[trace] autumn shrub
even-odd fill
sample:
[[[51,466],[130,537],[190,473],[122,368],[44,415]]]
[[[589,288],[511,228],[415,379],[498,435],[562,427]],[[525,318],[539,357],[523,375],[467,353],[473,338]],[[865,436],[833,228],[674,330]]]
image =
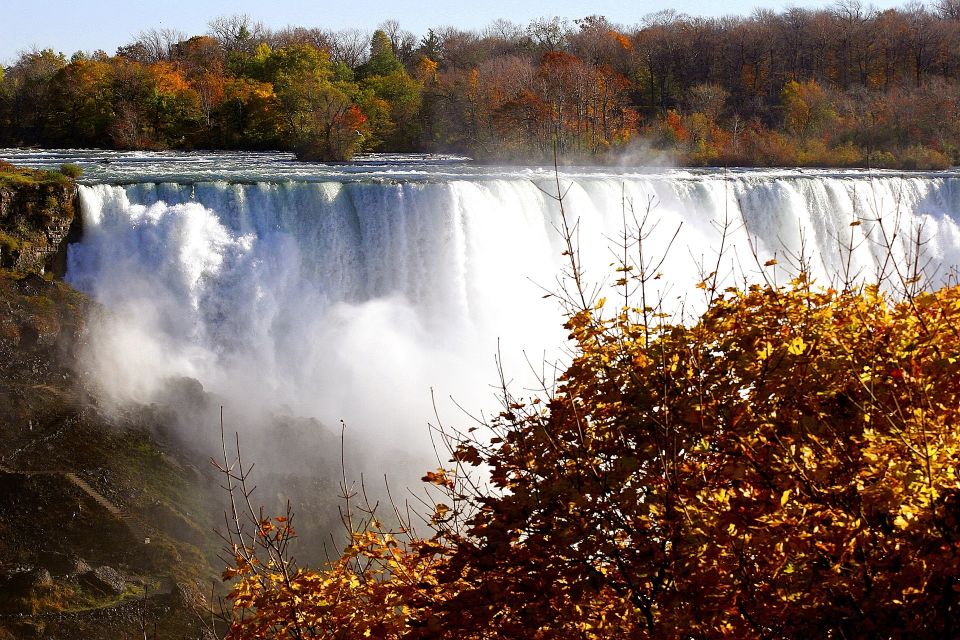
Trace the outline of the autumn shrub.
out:
[[[725,293],[695,325],[644,326],[622,312],[602,321],[597,310],[582,310],[566,322],[579,350],[548,405],[514,402],[494,421],[492,447],[468,439],[457,447],[455,459],[469,465],[489,465],[494,490],[471,503],[475,510],[441,570],[441,583],[453,588],[430,610],[449,637],[738,637],[954,637],[958,618],[960,503],[957,469],[960,462],[958,335],[960,288],[951,287],[892,304],[873,287],[855,292],[816,289],[803,276],[784,289],[769,286]]]
[[[897,160],[891,152],[887,151],[872,151],[867,157],[867,161],[870,167],[875,168],[893,168],[897,166]]]
[[[756,166],[796,166],[798,150],[796,141],[792,140],[785,134],[760,128],[747,130],[742,147],[742,153],[751,157],[756,157]]]
[[[59,172],[64,175],[72,179],[76,179],[82,176],[83,170],[79,165],[71,163],[68,163],[60,165]]]
[[[403,539],[381,529],[374,522],[369,530],[354,532],[341,556],[321,570],[297,570],[286,572],[276,563],[250,564],[239,550],[235,557],[235,565],[224,574],[226,579],[237,578],[229,595],[234,613],[227,639],[306,638],[401,638],[407,634],[410,608],[414,593],[436,583],[435,572],[437,562],[430,553],[419,553],[421,545],[403,546]],[[283,517],[275,521],[264,520],[258,524],[264,536],[290,536],[293,532]]]
[[[955,637],[960,616],[960,428],[960,287],[953,286],[892,303],[875,286],[852,292],[817,288],[801,275],[787,287],[759,286],[725,292],[694,325],[642,323],[627,309],[604,318],[602,307],[582,309],[566,319],[577,353],[552,397],[525,402],[512,398],[490,425],[489,439],[466,434],[454,445],[453,468],[426,476],[449,498],[432,512],[433,537],[415,538],[368,528],[353,533],[342,557],[320,571],[298,571],[286,582],[268,565],[262,581],[240,557],[230,577],[241,577],[232,594],[239,616],[232,638],[329,637],[319,633],[293,634],[290,620],[300,620],[304,629],[342,629],[343,636],[484,638]],[[489,489],[469,490],[469,478],[481,467],[489,472]]]
[[[931,148],[920,145],[915,145],[903,150],[900,154],[900,165],[906,169],[933,170],[940,170],[952,167],[952,161],[946,154]]]

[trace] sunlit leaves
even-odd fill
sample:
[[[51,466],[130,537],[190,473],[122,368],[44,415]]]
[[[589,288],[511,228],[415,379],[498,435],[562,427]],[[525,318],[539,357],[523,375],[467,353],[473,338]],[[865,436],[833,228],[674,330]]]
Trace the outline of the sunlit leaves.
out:
[[[457,569],[457,592],[439,608],[442,620],[464,637],[483,637],[470,629],[493,628],[503,637],[523,628],[528,637],[577,637],[588,630],[592,637],[821,637],[826,632],[853,638],[880,628],[883,634],[947,628],[956,612],[958,517],[943,515],[956,508],[960,435],[956,430],[960,370],[941,354],[959,351],[953,288],[893,306],[872,287],[859,294],[816,290],[802,277],[785,290],[756,287],[747,292],[727,291],[695,326],[638,326],[628,315],[603,320],[593,310],[574,313],[565,325],[580,348],[551,404],[546,423],[509,412],[492,453],[480,457],[506,493],[489,499],[470,521],[471,543],[457,547],[450,560]],[[621,613],[613,627],[597,614],[603,605]]]

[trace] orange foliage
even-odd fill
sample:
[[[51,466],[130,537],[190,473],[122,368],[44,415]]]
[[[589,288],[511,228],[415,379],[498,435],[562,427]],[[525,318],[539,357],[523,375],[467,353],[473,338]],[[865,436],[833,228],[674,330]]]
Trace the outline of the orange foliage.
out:
[[[682,122],[682,118],[678,112],[673,110],[669,110],[664,120],[666,125],[673,132],[675,139],[681,142],[685,142],[688,138],[688,133]]]
[[[147,67],[154,79],[156,86],[156,90],[161,93],[173,94],[188,91],[192,88],[190,85],[175,65],[165,62],[157,62]]]
[[[385,640],[406,637],[412,604],[437,584],[436,571],[439,562],[430,552],[428,543],[417,543],[408,548],[392,533],[385,531],[375,521],[373,530],[355,532],[341,556],[329,566],[320,571],[300,569],[287,574],[270,567],[248,562],[242,554],[236,554],[235,565],[225,572],[224,578],[235,582],[228,596],[233,606],[234,620],[225,640],[269,640],[283,638],[375,638]],[[281,535],[292,536],[292,530]]]
[[[633,51],[633,45],[628,37],[616,31],[611,30],[609,34],[617,43],[624,51]]]

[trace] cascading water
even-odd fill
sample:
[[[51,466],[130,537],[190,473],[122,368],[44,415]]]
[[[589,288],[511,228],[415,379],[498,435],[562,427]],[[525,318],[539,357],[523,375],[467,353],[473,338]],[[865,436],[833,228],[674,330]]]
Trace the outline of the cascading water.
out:
[[[395,447],[426,448],[426,424],[432,417],[430,387],[472,410],[493,408],[494,355],[500,348],[508,376],[530,381],[527,360],[537,363],[560,352],[564,337],[556,302],[542,296],[555,288],[564,263],[553,172],[535,169],[481,169],[462,164],[387,159],[340,167],[296,164],[272,155],[111,155],[109,166],[81,156],[90,168],[81,190],[84,238],[70,248],[67,281],[101,301],[111,313],[91,330],[88,363],[90,374],[113,400],[151,402],[169,378],[190,376],[224,399],[237,413],[264,410],[316,417],[330,425],[340,418]],[[722,227],[728,228],[720,272],[733,279],[750,278],[759,260],[804,254],[820,282],[850,271],[869,279],[884,267],[889,249],[901,263],[910,258],[914,230],[921,228],[923,259],[943,269],[960,262],[960,175],[840,171],[664,171],[653,173],[573,168],[560,175],[567,213],[580,221],[576,232],[588,280],[610,278],[615,257],[611,250],[627,219],[646,219],[645,252],[658,256],[670,246],[656,292],[669,308],[695,314],[703,300],[693,286],[716,265]],[[40,164],[63,161],[63,154],[26,158]],[[844,245],[855,246],[848,270]]]
[[[93,336],[93,367],[97,376],[111,381],[104,388],[118,399],[147,401],[169,376],[191,376],[246,410],[283,408],[296,414],[317,416],[330,425],[341,417],[398,444],[416,436],[393,425],[417,421],[422,428],[430,416],[430,387],[463,398],[479,389],[488,397],[498,335],[514,350],[529,345],[523,338],[537,335],[534,346],[544,347],[543,331],[560,343],[556,309],[542,302],[540,292],[525,276],[549,285],[560,246],[543,214],[543,194],[522,184],[457,182],[380,184],[362,183],[95,185],[81,187],[85,237],[69,251],[68,281],[101,301],[111,312],[107,325]]]

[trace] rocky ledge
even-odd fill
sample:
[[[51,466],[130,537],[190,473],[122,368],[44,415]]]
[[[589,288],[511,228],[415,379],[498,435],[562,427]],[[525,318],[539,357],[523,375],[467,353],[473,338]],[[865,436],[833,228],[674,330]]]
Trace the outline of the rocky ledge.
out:
[[[70,234],[79,234],[79,222],[76,184],[71,176],[77,174],[71,165],[65,165],[62,172],[41,171],[17,167],[0,161],[0,267],[22,272],[53,272],[61,276],[65,270],[66,247]]]

